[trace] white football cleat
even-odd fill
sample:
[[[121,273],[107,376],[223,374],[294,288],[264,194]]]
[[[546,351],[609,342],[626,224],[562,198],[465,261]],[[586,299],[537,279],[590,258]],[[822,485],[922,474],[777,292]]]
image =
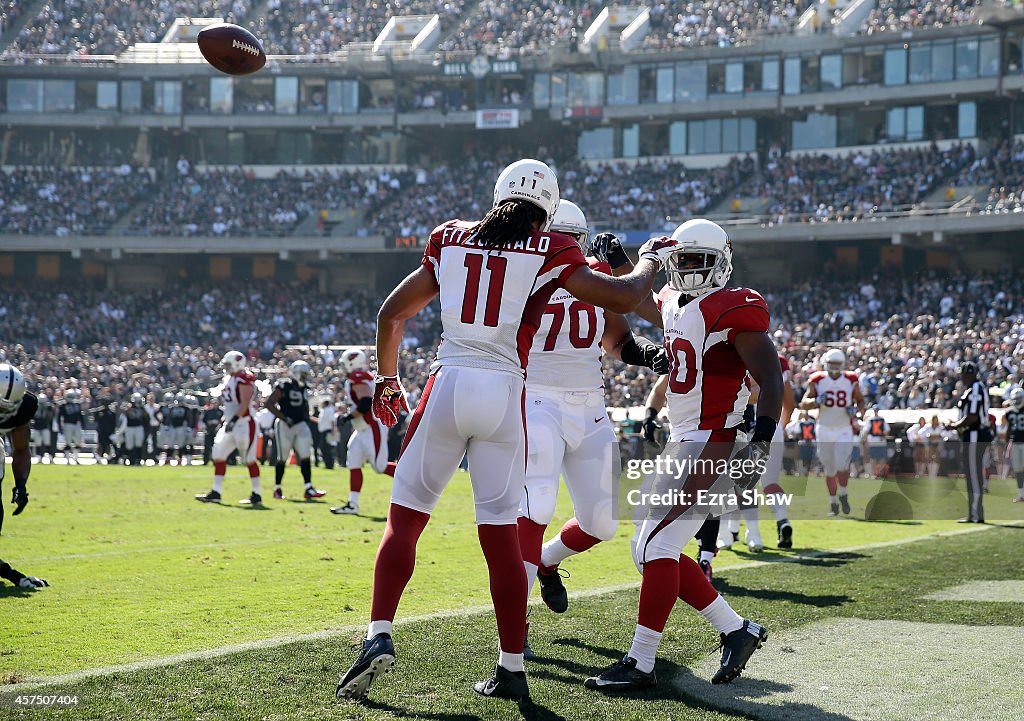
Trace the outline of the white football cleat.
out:
[[[755,553],[761,553],[764,549],[764,544],[760,538],[754,538],[748,529],[745,534],[746,543],[750,552]]]

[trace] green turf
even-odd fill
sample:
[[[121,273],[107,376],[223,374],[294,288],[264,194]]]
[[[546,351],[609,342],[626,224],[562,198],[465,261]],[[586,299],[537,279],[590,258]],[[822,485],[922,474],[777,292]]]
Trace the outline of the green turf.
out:
[[[485,700],[471,694],[469,684],[486,674],[495,654],[493,621],[489,613],[397,625],[399,663],[394,673],[378,680],[366,705],[333,700],[337,675],[353,659],[357,632],[343,638],[305,642],[161,668],[111,675],[45,689],[78,696],[83,705],[68,712],[9,711],[11,718],[142,719],[382,719],[401,717],[458,721],[478,719],[658,720],[687,721],[740,718],[708,708],[706,697],[681,692],[672,681],[715,649],[714,632],[694,613],[680,606],[669,621],[657,670],[661,683],[657,689],[631,697],[605,697],[583,689],[580,680],[618,657],[627,644],[635,617],[636,591],[628,590],[574,600],[569,612],[560,618],[538,608],[532,619],[531,642],[543,658],[529,665],[533,701],[519,707],[509,702]],[[856,552],[838,553],[728,572],[716,582],[738,611],[767,625],[775,636],[829,618],[890,619],[935,624],[1024,626],[1024,605],[923,600],[924,594],[971,580],[1024,579],[1019,557],[1024,528],[996,529]],[[885,648],[879,647],[876,681],[899,686],[899,671],[885,665]],[[950,674],[961,664],[978,662],[949,649]],[[757,656],[753,657],[747,676],[757,674]],[[844,682],[822,668],[830,683]],[[1001,693],[1000,689],[984,688],[971,693]]]
[[[9,682],[365,623],[373,558],[382,530],[391,480],[368,472],[361,504],[364,517],[332,516],[327,509],[343,495],[345,472],[318,470],[315,480],[331,494],[323,502],[267,501],[268,510],[250,510],[233,503],[249,493],[244,469],[229,468],[223,507],[198,504],[191,495],[209,488],[210,467],[137,468],[34,466],[31,483],[32,503],[23,515],[6,519],[0,555],[21,571],[46,578],[53,587],[36,593],[0,586],[6,619],[0,632],[0,677]],[[486,575],[476,539],[468,477],[460,472],[452,482],[421,541],[417,570],[399,611],[404,617],[487,605]],[[954,527],[950,522],[872,523],[844,520],[796,522],[797,550],[832,549],[915,536]],[[619,538],[567,563],[574,589],[599,589],[638,581],[627,547],[632,524],[620,523]],[[738,548],[721,554],[715,564],[719,568],[756,557]],[[301,481],[293,466],[286,477],[286,491],[298,495]],[[761,528],[769,545],[774,537],[774,526],[766,512]],[[563,492],[556,518],[561,522],[570,512],[567,495]],[[866,497],[853,494],[854,514],[863,514]],[[770,550],[756,558],[790,556]],[[270,479],[264,478],[264,496],[269,498]]]

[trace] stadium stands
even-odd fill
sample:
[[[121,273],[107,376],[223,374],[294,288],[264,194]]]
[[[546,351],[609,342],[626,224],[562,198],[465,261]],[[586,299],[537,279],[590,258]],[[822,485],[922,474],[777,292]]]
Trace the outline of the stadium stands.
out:
[[[519,0],[482,0],[465,18],[455,31],[441,45],[442,51],[474,51],[500,56],[532,54],[546,50],[557,44],[571,49],[582,37],[584,32],[607,3],[599,0],[542,0],[538,2]]]
[[[16,53],[69,54],[82,55],[110,54],[119,52],[137,42],[159,42],[175,17],[222,17],[229,22],[237,22],[245,18],[251,7],[251,0],[201,0],[197,2],[182,0],[160,0],[154,3],[125,1],[100,3],[93,0],[52,0],[43,5],[38,15],[26,25],[7,52]]]
[[[183,384],[204,389],[220,380],[216,365],[225,350],[233,347],[248,352],[255,366],[279,373],[297,354],[284,346],[303,344],[373,344],[379,297],[359,290],[342,296],[319,293],[311,288],[264,281],[241,284],[202,284],[157,291],[108,291],[52,286],[0,288],[0,316],[9,335],[22,343],[7,352],[27,373],[32,387],[54,395],[68,378],[80,378],[94,397],[105,395],[120,398],[133,390],[155,392]],[[950,407],[958,363],[966,356],[981,360],[990,385],[1020,382],[1024,369],[1024,316],[1017,300],[1024,296],[1024,279],[1011,271],[914,275],[893,273],[846,279],[833,268],[825,268],[813,282],[765,290],[772,311],[775,340],[794,368],[794,383],[801,389],[828,344],[843,342],[850,367],[863,375],[863,389],[868,402],[883,408]],[[422,388],[440,332],[436,307],[430,306],[407,326],[402,372],[408,386]],[[649,389],[651,373],[606,360],[609,406],[640,406]],[[338,392],[330,379],[338,373],[332,355],[312,355],[323,391]],[[636,329],[656,339],[658,331],[637,320]]]
[[[467,3],[462,0],[447,2],[440,0],[393,0],[377,3],[347,3],[329,4],[312,0],[293,2],[286,0],[269,0],[265,16],[251,22],[250,28],[262,38],[268,53],[299,55],[325,54],[339,49],[343,45],[354,42],[373,42],[391,16],[429,15],[438,14],[443,29],[452,19],[460,15]]]
[[[86,173],[87,182],[74,182],[80,171],[23,169],[0,177],[8,191],[0,201],[0,217],[14,218],[4,229],[11,234],[98,234],[108,232],[114,223],[141,202],[116,229],[121,234],[176,237],[313,234],[313,225],[303,222],[322,210],[345,210],[353,219],[354,234],[424,238],[438,223],[450,218],[478,219],[489,209],[493,178],[506,159],[499,150],[493,159],[469,159],[453,164],[440,163],[404,171],[349,171],[299,170],[261,181],[245,170],[194,172],[189,167],[153,184],[128,166]],[[760,171],[751,156],[734,157],[724,166],[695,171],[680,161],[656,160],[633,165],[604,163],[585,165],[574,159],[556,163],[564,196],[580,205],[592,221],[621,230],[670,230],[690,216],[708,213],[728,197],[755,197],[770,223],[850,221],[914,207],[943,187],[975,187],[980,205],[986,196],[1006,207],[1019,207],[1024,167],[1024,143],[998,145],[979,157],[969,143],[942,150],[935,146],[905,150],[879,146],[869,153],[857,151],[846,156],[769,152]],[[53,197],[76,199],[75,209],[67,219],[55,217]]]
[[[792,31],[800,15],[809,3],[805,0],[721,0],[711,3],[692,2],[681,0],[653,3],[651,10],[651,31],[644,40],[644,48],[655,50],[664,50],[682,47],[713,45],[724,47],[745,44],[758,35],[769,33],[780,33]]]
[[[17,169],[10,172],[0,171],[0,227],[8,234],[87,235],[104,234],[151,186],[150,173],[124,165],[116,169],[104,168],[69,170],[41,169]]]
[[[933,0],[922,3],[915,0],[880,0],[864,22],[861,32],[867,34],[874,34],[888,32],[897,32],[914,29],[940,27],[968,23],[974,20],[975,11],[981,3],[974,0]]]
[[[0,0],[0,38],[16,20],[18,20],[25,11],[25,8],[28,3],[23,0]]]

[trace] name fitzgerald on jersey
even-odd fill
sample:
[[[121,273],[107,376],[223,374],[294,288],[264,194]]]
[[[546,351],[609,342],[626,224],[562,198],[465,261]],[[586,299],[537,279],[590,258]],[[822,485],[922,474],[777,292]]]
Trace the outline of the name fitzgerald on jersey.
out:
[[[441,246],[454,245],[479,248],[486,250],[491,249],[477,241],[476,233],[469,228],[451,227],[445,227],[442,232],[440,242]],[[548,235],[533,235],[521,240],[517,241],[510,246],[501,249],[542,254],[547,254],[552,238]]]

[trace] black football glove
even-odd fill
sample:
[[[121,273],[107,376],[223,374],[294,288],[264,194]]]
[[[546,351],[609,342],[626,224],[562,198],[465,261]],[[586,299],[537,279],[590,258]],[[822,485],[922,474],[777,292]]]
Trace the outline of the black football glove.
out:
[[[590,254],[598,260],[603,262],[607,262],[612,268],[617,268],[629,262],[629,259],[622,247],[621,242],[614,234],[605,232],[606,233],[600,233],[593,237],[590,242]]]
[[[12,503],[16,506],[13,515],[18,516],[28,504],[29,498],[26,488],[24,484],[16,484],[12,493]]]
[[[237,417],[233,417],[224,425],[225,432],[229,433],[233,431],[236,423]]]
[[[749,490],[754,488],[758,483],[766,468],[770,451],[770,441],[760,440],[750,442],[738,451],[732,460],[732,465],[739,475],[734,476],[736,486],[742,490]]]
[[[663,425],[657,422],[658,411],[650,407],[646,409],[647,415],[642,426],[642,435],[645,440],[654,445],[658,445],[656,438],[656,431],[661,429]]]
[[[661,345],[656,345],[653,351],[650,355],[648,367],[659,375],[664,375],[668,373],[670,369],[670,359],[667,349]]]

